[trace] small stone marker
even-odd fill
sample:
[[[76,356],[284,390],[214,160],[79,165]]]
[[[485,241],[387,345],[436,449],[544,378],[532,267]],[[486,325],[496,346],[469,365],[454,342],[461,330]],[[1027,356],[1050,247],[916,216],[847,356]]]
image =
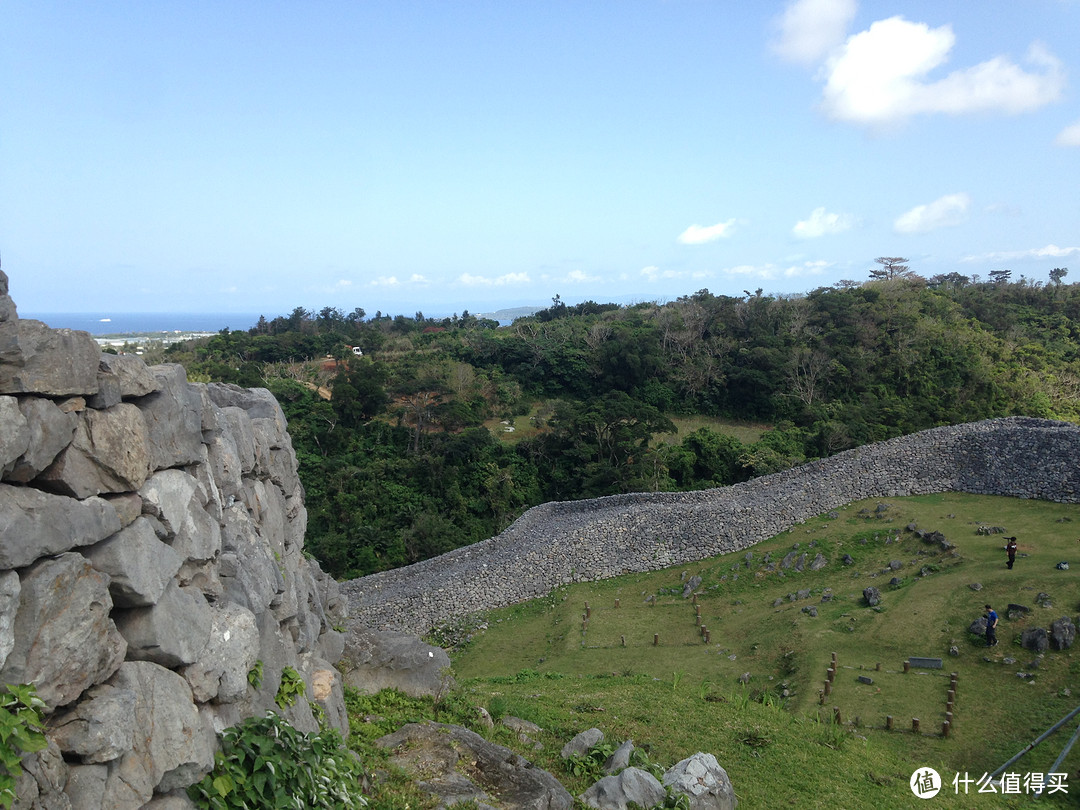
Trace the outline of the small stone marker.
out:
[[[867,685],[873,684],[873,680],[870,676],[858,675],[858,681]]]
[[[940,669],[943,668],[943,660],[940,658],[914,657],[914,656],[908,659],[912,667],[936,669]]]

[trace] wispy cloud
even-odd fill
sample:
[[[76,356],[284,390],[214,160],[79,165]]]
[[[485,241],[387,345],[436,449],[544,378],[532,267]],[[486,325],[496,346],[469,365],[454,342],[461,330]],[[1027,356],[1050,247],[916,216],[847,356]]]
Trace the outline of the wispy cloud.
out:
[[[1039,43],[1032,45],[1025,59],[1033,70],[1025,70],[1005,56],[998,56],[970,67],[959,69],[938,80],[930,77],[932,72],[946,63],[957,39],[949,24],[935,28],[896,16],[873,23],[867,30],[854,35],[831,53],[822,70],[825,82],[822,106],[827,115],[837,120],[880,126],[901,122],[914,115],[936,113],[955,115],[978,112],[999,112],[1014,114],[1035,110],[1061,98],[1065,80],[1061,62]]]
[[[789,4],[777,21],[778,35],[772,44],[773,50],[785,60],[806,65],[813,65],[824,59],[831,50],[843,42],[857,9],[856,0],[796,0]]]
[[[400,285],[400,283],[396,276],[380,276],[369,282],[369,286],[382,287],[395,287]]]
[[[813,210],[806,220],[798,221],[791,231],[797,238],[814,238],[832,234],[837,234],[849,230],[855,223],[855,218],[850,214],[828,213],[824,207],[820,207]]]
[[[1060,259],[1075,255],[1080,255],[1080,247],[1060,247],[1050,244],[1045,247],[1018,251],[992,252],[980,254],[975,254],[963,257],[960,261],[967,262],[993,262],[1012,261],[1026,259]]]
[[[1080,147],[1080,119],[1072,124],[1064,128],[1057,136],[1054,143],[1059,146],[1074,147]]]
[[[564,281],[571,283],[584,283],[600,281],[602,279],[598,276],[592,276],[581,270],[573,270],[566,274]]]
[[[756,279],[766,281],[784,278],[800,278],[817,276],[823,273],[832,264],[825,261],[807,261],[788,265],[769,263],[758,265],[738,265],[721,270],[720,274],[725,276]]]
[[[412,274],[409,279],[409,283],[419,286],[430,286],[430,281],[426,277],[421,274]]]
[[[734,227],[736,220],[731,219],[709,226],[691,225],[678,237],[677,241],[683,244],[694,245],[706,243],[729,237]]]
[[[645,276],[647,280],[652,281],[686,279],[694,279],[698,280],[712,278],[716,275],[713,271],[705,270],[682,270],[662,269],[656,266],[647,266],[640,271],[640,275]]]
[[[928,204],[919,205],[906,212],[896,219],[893,227],[897,233],[921,233],[959,224],[966,220],[971,201],[969,194],[961,192],[944,196]]]
[[[526,272],[505,274],[497,277],[491,277],[476,275],[465,273],[458,277],[458,283],[468,286],[503,286],[530,283],[530,278]]]

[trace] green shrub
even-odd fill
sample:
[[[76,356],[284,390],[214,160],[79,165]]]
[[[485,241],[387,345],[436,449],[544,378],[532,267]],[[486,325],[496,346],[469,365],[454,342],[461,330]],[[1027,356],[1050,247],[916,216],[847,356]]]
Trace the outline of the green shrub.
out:
[[[293,668],[286,666],[283,670],[279,687],[274,700],[280,708],[284,709],[293,706],[299,697],[306,693],[306,684],[301,675]]]
[[[16,798],[15,789],[16,782],[22,771],[21,760],[24,754],[42,750],[48,745],[44,732],[44,726],[40,711],[46,705],[37,695],[33,684],[7,685],[8,692],[0,694],[0,770],[0,806],[6,809],[11,807]]]
[[[215,768],[202,781],[188,788],[188,794],[198,807],[210,810],[229,810],[233,808],[258,808],[267,810],[317,808],[358,808],[367,805],[361,791],[364,773],[359,762],[349,750],[343,747],[340,734],[335,729],[326,729],[315,735],[308,735],[293,728],[278,714],[270,712],[262,718],[249,718],[238,725],[225,730],[221,736],[221,750],[215,755]]]

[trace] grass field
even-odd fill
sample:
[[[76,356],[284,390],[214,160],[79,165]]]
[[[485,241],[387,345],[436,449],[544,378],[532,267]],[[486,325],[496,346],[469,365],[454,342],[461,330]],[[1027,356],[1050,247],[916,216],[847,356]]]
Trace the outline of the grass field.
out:
[[[1021,796],[953,795],[952,777],[968,771],[974,779],[1004,763],[1080,703],[1080,647],[1039,657],[1019,646],[1021,631],[1067,615],[1076,623],[1080,602],[1080,507],[1017,499],[944,494],[856,503],[803,524],[744,552],[661,571],[566,587],[544,598],[485,615],[486,629],[454,656],[454,669],[469,700],[537,722],[551,733],[550,751],[524,753],[558,774],[557,749],[576,732],[596,725],[616,743],[628,738],[650,747],[652,758],[670,764],[699,750],[713,752],[730,774],[743,807],[910,807],[916,802],[907,781],[916,766],[934,766],[950,784],[931,802],[960,807],[1080,806],[1080,745],[1058,769],[1068,773],[1069,791],[1035,801]],[[1014,766],[1011,773],[1045,772],[1077,725],[1075,721]],[[999,646],[991,649],[967,630],[989,601],[1000,612]],[[958,676],[952,733],[940,735],[951,672]],[[1018,536],[1020,556],[1012,571],[1006,569],[1003,537]],[[909,656],[942,658],[943,669],[902,669]],[[928,544],[907,526],[943,533],[954,549]],[[770,568],[791,552],[807,555],[805,570]],[[863,588],[877,586],[883,598],[877,609],[865,605]],[[682,594],[686,580],[701,577],[696,605]],[[821,696],[833,652],[838,666],[829,696]],[[1028,616],[1008,618],[1008,603],[1027,605]],[[829,561],[817,572],[808,568],[818,552]],[[979,534],[980,527],[1002,527],[1004,534]],[[1067,572],[1054,568],[1060,559],[1074,562]],[[697,611],[711,638],[703,642]],[[913,717],[920,718],[920,734],[911,731]],[[884,730],[891,714],[895,730]]]

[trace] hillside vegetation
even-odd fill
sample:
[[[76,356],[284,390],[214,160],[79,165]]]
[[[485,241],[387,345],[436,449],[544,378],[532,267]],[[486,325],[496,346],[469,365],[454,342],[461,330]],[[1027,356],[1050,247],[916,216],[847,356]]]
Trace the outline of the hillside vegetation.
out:
[[[337,578],[348,578],[417,561],[495,535],[529,507],[545,501],[586,498],[623,492],[688,490],[727,485],[874,441],[937,426],[1012,414],[1080,420],[1080,287],[1060,283],[1066,271],[1057,267],[1051,284],[1010,280],[1003,270],[988,284],[955,273],[926,280],[907,274],[814,290],[802,296],[717,296],[704,290],[668,303],[566,305],[557,295],[549,308],[505,326],[467,314],[440,319],[301,308],[240,331],[171,347],[165,359],[183,362],[191,378],[270,387],[286,411],[307,494],[309,517],[307,547]]]

